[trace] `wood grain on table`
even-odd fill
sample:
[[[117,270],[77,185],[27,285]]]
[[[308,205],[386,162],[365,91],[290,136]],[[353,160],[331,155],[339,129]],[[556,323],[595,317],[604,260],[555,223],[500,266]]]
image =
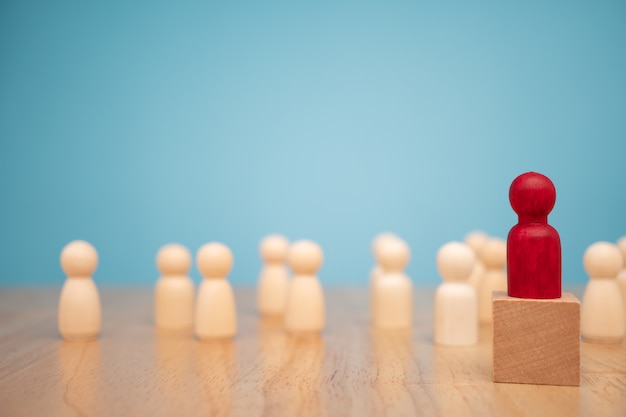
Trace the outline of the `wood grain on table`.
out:
[[[254,289],[236,289],[239,331],[233,341],[199,342],[189,334],[168,334],[157,331],[152,323],[152,289],[105,289],[101,290],[103,308],[103,331],[98,341],[85,343],[62,342],[57,332],[56,313],[59,289],[0,289],[0,416],[318,416],[446,416],[450,415],[503,416],[626,416],[626,343],[611,345],[581,343],[581,387],[573,387],[492,383],[492,333],[489,327],[480,328],[480,345],[468,348],[439,348],[432,344],[432,301],[435,288],[418,288],[415,293],[415,320],[412,333],[379,333],[369,326],[367,293],[366,289],[326,289],[327,327],[320,338],[294,339],[284,334],[280,321],[259,318],[255,309]]]

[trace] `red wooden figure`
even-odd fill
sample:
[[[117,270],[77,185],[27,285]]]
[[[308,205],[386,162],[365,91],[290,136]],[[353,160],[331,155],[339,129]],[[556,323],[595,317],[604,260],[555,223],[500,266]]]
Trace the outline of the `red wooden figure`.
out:
[[[528,172],[517,177],[510,186],[509,197],[512,208],[518,215],[518,223],[510,230],[507,241],[508,295],[512,297],[531,299],[552,299],[561,297],[561,247],[559,234],[553,227],[548,224],[548,215],[554,206],[556,199],[556,191],[553,183],[547,176],[534,172]]]

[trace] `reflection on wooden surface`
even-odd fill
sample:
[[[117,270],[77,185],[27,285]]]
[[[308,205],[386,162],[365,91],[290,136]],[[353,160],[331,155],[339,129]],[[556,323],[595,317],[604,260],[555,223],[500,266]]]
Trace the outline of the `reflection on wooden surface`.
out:
[[[413,408],[414,399],[412,393],[407,387],[418,383],[420,375],[413,367],[413,350],[412,335],[411,331],[392,332],[376,329],[370,331],[370,340],[374,358],[373,365],[377,371],[373,383],[381,413],[395,415]]]
[[[416,291],[414,325],[410,333],[379,332],[369,325],[366,289],[334,289],[326,291],[328,325],[321,337],[293,338],[284,333],[280,319],[260,318],[255,310],[255,293],[251,290],[236,290],[240,331],[234,339],[200,342],[190,334],[171,334],[156,330],[152,321],[152,290],[107,290],[102,292],[104,318],[102,335],[96,342],[82,343],[62,342],[56,330],[57,291],[8,291],[0,295],[0,417],[45,416],[149,416],[153,417],[184,416],[441,416],[454,415],[534,417],[538,415],[563,416],[626,416],[626,343],[610,346],[581,343],[582,379],[580,387],[559,387],[516,384],[496,384],[492,383],[491,330],[488,326],[481,327],[478,346],[464,348],[435,347],[432,342],[432,296],[435,289]]]
[[[226,416],[231,414],[233,402],[233,389],[235,382],[237,362],[235,342],[230,339],[220,339],[194,343],[193,368],[197,377],[197,381],[204,399],[201,406],[206,415]]]
[[[324,342],[321,336],[295,337],[287,335],[282,328],[282,322],[277,319],[261,319],[259,333],[261,347],[261,371],[264,377],[263,386],[264,403],[263,408],[263,415],[292,415],[315,416],[320,414],[321,403],[319,385],[323,374],[324,354]]]
[[[196,344],[190,332],[179,334],[164,331],[156,330],[154,340],[156,369],[155,378],[160,401],[166,402],[170,408],[180,411],[180,415],[185,415],[191,412],[196,405],[194,401],[190,401],[192,394],[198,395],[200,391],[198,386],[192,377],[195,367],[193,360],[193,352]]]
[[[98,407],[102,390],[100,377],[101,373],[101,347],[98,340],[85,342],[71,342],[63,341],[59,344],[58,353],[58,366],[60,378],[60,383],[65,389],[63,399],[65,404],[80,416],[90,415],[90,411]]]

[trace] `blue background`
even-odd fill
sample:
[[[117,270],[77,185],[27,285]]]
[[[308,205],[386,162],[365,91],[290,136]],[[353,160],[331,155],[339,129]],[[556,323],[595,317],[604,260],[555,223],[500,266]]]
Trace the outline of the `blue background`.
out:
[[[408,273],[418,285],[439,283],[434,260],[438,247],[477,228],[504,238],[517,219],[508,202],[508,186],[518,174],[532,170],[549,175],[557,186],[557,204],[549,219],[562,236],[564,285],[586,282],[581,256],[588,245],[597,240],[614,241],[626,233],[626,2],[589,0],[554,2],[360,2],[225,2],[221,5],[202,2],[125,2],[3,1],[0,7],[0,255],[0,285],[60,285],[64,278],[57,259],[62,246],[77,237],[91,241],[101,253],[96,279],[102,285],[147,285],[158,277],[153,258],[161,245],[176,240],[194,251],[206,241],[223,241],[233,249],[236,263],[230,280],[238,285],[254,285],[260,266],[257,247],[262,236],[277,231],[292,239],[309,238],[320,242],[326,254],[320,276],[324,284],[364,285],[371,266],[370,241],[378,232],[391,230],[406,238],[414,252]]]

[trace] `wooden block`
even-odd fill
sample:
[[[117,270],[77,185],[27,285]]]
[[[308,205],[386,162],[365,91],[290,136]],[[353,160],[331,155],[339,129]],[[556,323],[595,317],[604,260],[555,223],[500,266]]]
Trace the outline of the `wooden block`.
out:
[[[494,326],[493,335],[493,362],[494,382],[580,386],[580,302],[573,294],[563,292],[561,298],[553,299],[526,299],[510,297],[504,292],[494,292],[492,297]]]

